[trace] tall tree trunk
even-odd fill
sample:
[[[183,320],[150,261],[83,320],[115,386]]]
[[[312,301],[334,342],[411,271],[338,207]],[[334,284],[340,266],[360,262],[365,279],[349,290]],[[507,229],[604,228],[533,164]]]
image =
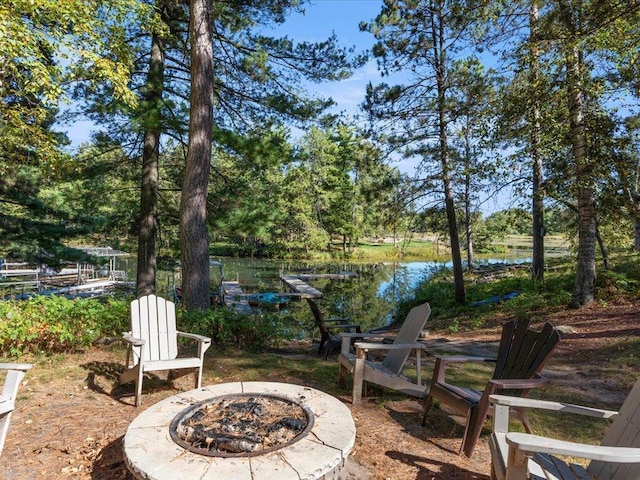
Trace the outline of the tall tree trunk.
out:
[[[160,146],[162,108],[162,100],[164,85],[164,53],[161,37],[155,32],[152,39],[150,63],[146,86],[147,90],[144,99],[145,128],[142,161],[142,173],[137,261],[137,297],[156,293],[156,244],[158,228],[157,210],[158,196],[158,165]]]
[[[617,155],[613,155],[613,162],[618,179],[623,193],[622,197],[633,223],[634,229],[634,251],[640,251],[640,195],[638,181],[638,173],[640,170],[640,160],[633,167],[628,164],[625,159]]]
[[[570,306],[575,308],[589,304],[594,300],[596,275],[595,262],[596,227],[595,214],[595,194],[592,164],[588,157],[584,121],[584,97],[581,64],[581,54],[577,45],[567,45],[567,51],[565,60],[567,75],[567,86],[570,123],[570,133],[576,170],[577,203],[578,207],[578,255],[574,285]],[[571,22],[570,7],[561,1],[564,12],[565,22],[570,31],[575,31]]]
[[[456,215],[451,174],[451,166],[447,134],[445,70],[446,66],[444,34],[444,25],[442,19],[442,12],[440,11],[431,15],[433,37],[434,65],[436,72],[438,103],[439,152],[442,170],[442,177],[445,196],[445,206],[450,240],[456,303],[463,304],[466,296]],[[442,9],[442,2],[438,2],[438,8]]]
[[[210,307],[209,248],[207,226],[206,205],[212,149],[213,115],[213,51],[210,16],[212,12],[212,0],[190,0],[191,73],[189,137],[180,208],[180,227],[182,270],[183,304],[187,310],[202,310]]]
[[[531,47],[529,64],[530,70],[530,83],[533,93],[532,97],[531,122],[531,138],[532,182],[532,238],[533,242],[532,263],[532,281],[542,283],[544,280],[544,237],[545,233],[544,218],[543,167],[543,163],[540,146],[541,140],[540,111],[540,103],[535,91],[537,87],[539,75],[539,55],[537,30],[538,14],[537,1],[533,0],[530,7],[530,13]]]
[[[596,221],[596,229],[595,233],[597,242],[603,259],[604,270],[610,270],[610,261],[604,240],[600,234],[597,223]]]
[[[474,270],[474,256],[473,237],[471,208],[469,199],[470,193],[469,175],[466,175],[465,184],[465,230],[466,236],[467,258],[467,270]]]
[[[470,131],[470,127],[468,124],[465,128],[465,159],[466,169],[464,186],[465,184],[464,198],[465,220],[464,218],[465,227],[467,254],[467,270],[473,270],[474,266],[473,234],[472,227],[471,196],[471,177],[470,173],[471,165],[471,160]],[[467,123],[470,121],[467,117]]]

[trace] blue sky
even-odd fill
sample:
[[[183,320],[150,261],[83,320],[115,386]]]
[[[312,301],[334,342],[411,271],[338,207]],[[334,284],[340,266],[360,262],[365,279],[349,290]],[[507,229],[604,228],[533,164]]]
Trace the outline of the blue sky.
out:
[[[296,14],[291,16],[283,26],[275,31],[284,34],[298,41],[324,41],[334,32],[343,46],[355,46],[359,51],[368,49],[373,45],[374,37],[369,33],[359,31],[359,25],[360,21],[370,21],[379,13],[382,5],[382,0],[313,0],[304,6],[306,11],[304,15]],[[367,65],[356,71],[352,77],[340,82],[330,82],[318,85],[309,83],[309,88],[323,96],[331,97],[337,104],[335,110],[355,113],[359,104],[364,100],[365,89],[368,82],[380,79],[373,59]]]
[[[359,31],[359,22],[373,19],[379,13],[383,0],[311,0],[305,7],[305,14],[292,14],[283,25],[270,29],[265,29],[265,33],[276,35],[286,35],[297,41],[325,41],[334,31],[343,46],[354,46],[359,50],[369,49],[373,43],[373,35]],[[363,101],[367,82],[379,78],[374,61],[370,61],[367,65],[360,69],[349,79],[343,81],[320,84],[309,83],[308,88],[319,95],[332,98],[337,104],[334,110],[355,113],[359,104]],[[60,127],[62,131],[66,131],[72,143],[72,148],[76,148],[82,143],[89,140],[90,133],[94,127],[91,122],[79,120],[72,125]]]

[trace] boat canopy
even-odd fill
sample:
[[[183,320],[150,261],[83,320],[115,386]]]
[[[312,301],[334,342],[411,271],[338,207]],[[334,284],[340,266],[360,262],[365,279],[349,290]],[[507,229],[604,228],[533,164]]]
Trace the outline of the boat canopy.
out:
[[[97,247],[82,246],[78,247],[73,247],[86,253],[89,255],[97,257],[114,257],[129,256],[129,253],[122,251],[114,249],[111,247]]]

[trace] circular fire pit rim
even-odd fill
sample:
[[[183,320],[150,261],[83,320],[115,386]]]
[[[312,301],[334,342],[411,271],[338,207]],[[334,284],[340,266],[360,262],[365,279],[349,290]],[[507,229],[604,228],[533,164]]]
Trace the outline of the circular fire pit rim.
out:
[[[203,386],[199,389],[181,392],[150,406],[138,415],[131,423],[124,438],[125,464],[137,480],[189,480],[196,477],[202,480],[256,480],[264,478],[276,478],[280,480],[297,480],[301,478],[321,478],[325,475],[333,475],[341,469],[355,444],[355,424],[349,408],[337,398],[311,387],[289,383],[252,381],[236,381]],[[215,394],[222,394],[235,392],[254,393],[275,392],[296,398],[310,406],[316,419],[312,432],[295,444],[263,456],[231,458],[209,457],[192,453],[179,446],[169,437],[168,425],[176,414],[187,406]]]
[[[286,447],[295,443],[305,437],[312,429],[314,425],[314,415],[310,408],[292,398],[282,394],[265,393],[255,392],[242,392],[214,396],[210,398],[202,400],[187,407],[179,412],[170,423],[169,428],[170,435],[175,443],[189,451],[198,454],[213,457],[231,458],[244,457],[251,457],[266,454]],[[262,397],[285,401],[300,408],[304,413],[307,420],[305,428],[289,441],[260,450],[235,453],[231,452],[206,450],[195,447],[180,437],[178,433],[178,425],[192,414],[203,407],[212,404],[217,401],[236,398],[250,398],[253,397]]]

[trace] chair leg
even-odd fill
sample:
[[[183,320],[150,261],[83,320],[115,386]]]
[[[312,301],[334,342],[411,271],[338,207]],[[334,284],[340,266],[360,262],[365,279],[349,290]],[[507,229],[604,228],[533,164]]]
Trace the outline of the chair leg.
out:
[[[490,480],[497,480],[497,477],[493,463],[492,464],[490,470]]]
[[[326,341],[325,337],[321,338],[318,349],[318,354],[321,354],[322,352],[323,346],[325,345]]]
[[[514,447],[510,445],[507,460],[507,478],[510,480],[525,480],[529,478],[527,465],[529,458],[520,451],[519,451]]]
[[[195,374],[195,388],[198,389],[201,387],[202,379],[202,367],[200,367],[196,369]]]
[[[519,416],[522,423],[525,429],[526,433],[532,434],[533,430],[528,418],[526,411],[523,410],[519,412]]]
[[[462,444],[461,449],[467,457],[471,457],[471,456],[479,438],[487,415],[487,412],[477,406],[470,411],[468,418],[468,422]]]
[[[361,401],[364,378],[365,356],[364,351],[360,350],[357,350],[353,374],[353,378],[352,401],[353,405],[360,405]]]
[[[142,387],[144,374],[143,369],[140,363],[139,363],[137,367],[138,371],[138,376],[136,381],[135,404],[136,407],[140,406],[141,404]]]
[[[338,383],[341,388],[344,388],[346,384],[345,378],[347,373],[347,369],[340,362],[339,368]]]
[[[0,418],[0,454],[1,454],[4,446],[9,426],[10,421],[12,414],[12,410]]]
[[[458,454],[459,456],[463,454],[467,446],[467,442],[471,426],[474,416],[474,409],[469,409],[466,414],[465,429]]]
[[[334,352],[336,348],[340,346],[340,341],[333,338],[331,338],[326,342],[325,347],[324,359],[327,360],[330,355]]]
[[[427,425],[426,424],[427,415],[431,408],[432,408],[434,401],[433,397],[430,393],[427,398],[421,424],[423,426]]]

